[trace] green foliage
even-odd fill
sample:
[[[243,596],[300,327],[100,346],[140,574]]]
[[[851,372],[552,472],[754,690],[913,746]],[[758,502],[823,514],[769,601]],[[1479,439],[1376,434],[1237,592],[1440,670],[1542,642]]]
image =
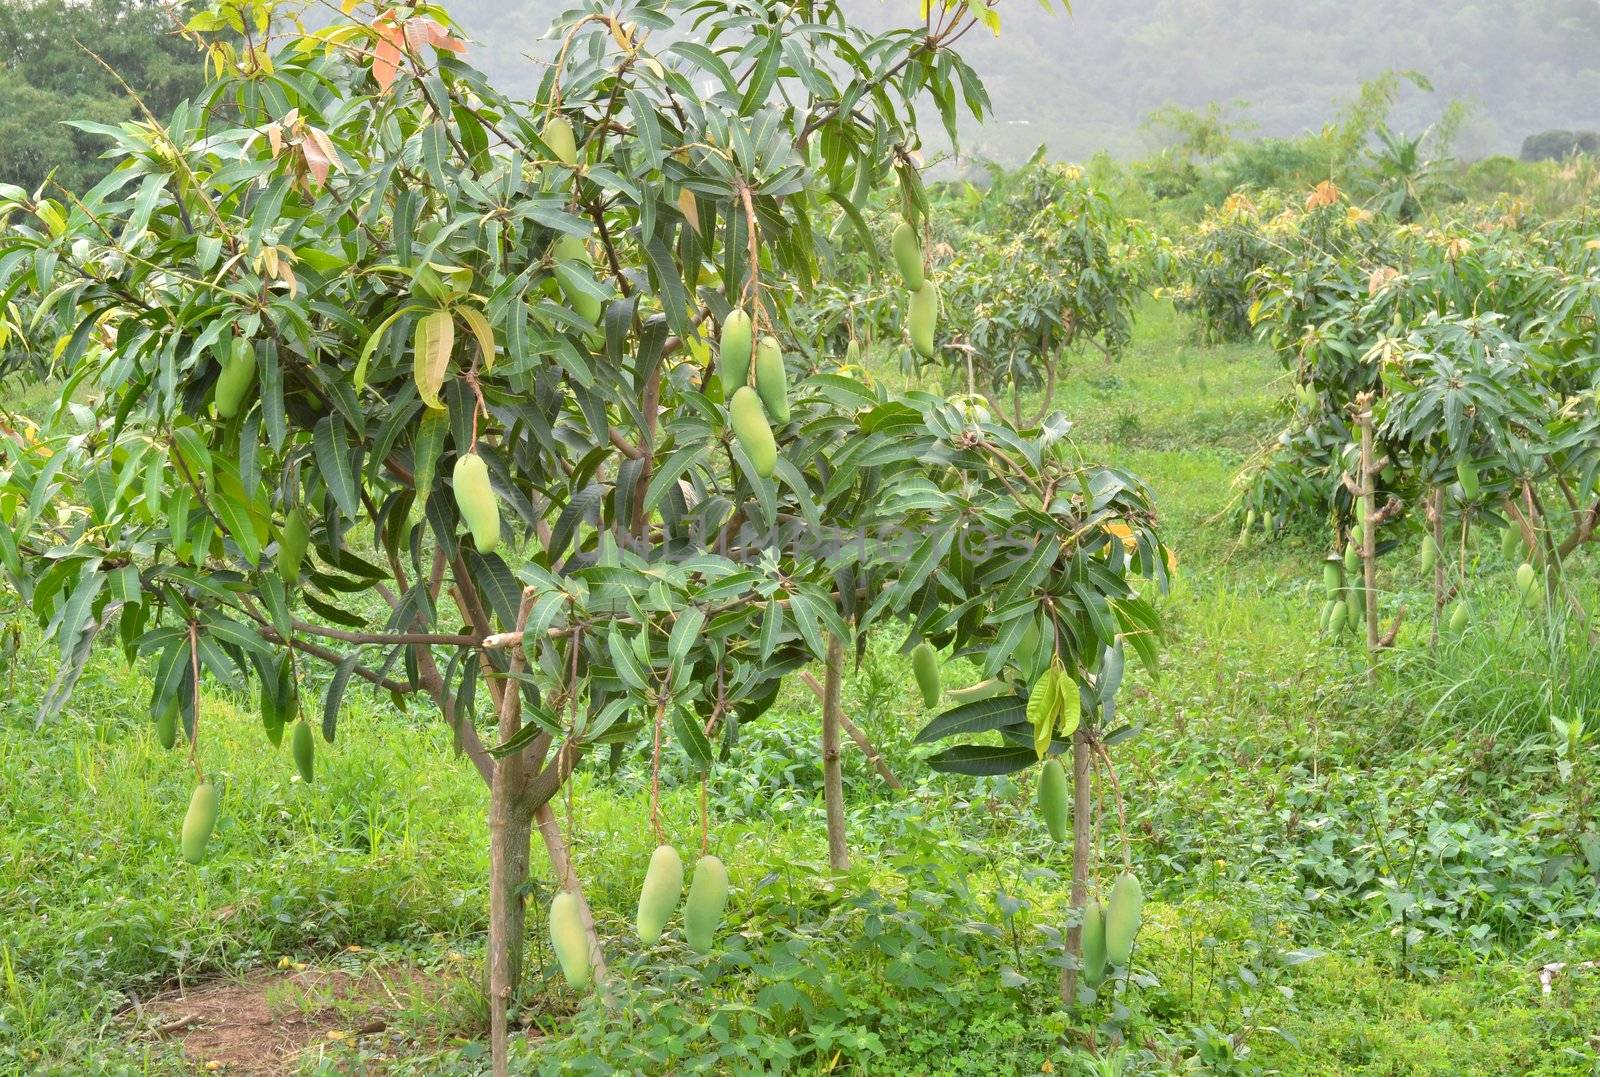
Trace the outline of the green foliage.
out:
[[[740,736],[738,764],[711,772],[712,843],[734,883],[725,927],[710,958],[695,957],[673,926],[647,955],[625,941],[654,836],[646,825],[649,758],[626,751],[614,770],[582,767],[573,785],[574,855],[608,948],[620,1005],[589,1004],[564,988],[538,912],[529,925],[531,982],[520,1012],[535,1032],[514,1041],[518,1070],[857,1069],[988,1074],[999,1068],[1060,1073],[1327,1070],[1518,1074],[1536,1057],[1558,1074],[1592,1070],[1600,981],[1571,964],[1596,946],[1593,876],[1583,854],[1579,786],[1595,745],[1586,733],[1574,758],[1547,715],[1600,714],[1600,659],[1579,634],[1563,642],[1587,667],[1563,686],[1511,594],[1476,596],[1479,620],[1438,652],[1399,647],[1373,688],[1341,649],[1315,639],[1306,573],[1321,544],[1298,534],[1231,552],[1237,528],[1216,516],[1241,453],[1275,424],[1274,362],[1265,347],[1199,348],[1166,305],[1147,304],[1119,366],[1059,387],[1082,451],[1144,475],[1161,499],[1164,535],[1185,554],[1181,583],[1161,606],[1169,637],[1159,682],[1130,669],[1124,714],[1154,730],[1117,748],[1133,847],[1149,897],[1128,986],[1095,1018],[1068,1015],[1048,997],[1062,954],[1068,866],[1042,827],[1026,780],[932,777],[908,795],[891,794],[853,750],[843,757],[855,868],[826,877],[815,701],[796,684]],[[194,784],[186,762],[158,749],[139,706],[149,678],[98,649],[62,721],[35,734],[31,719],[56,667],[56,651],[29,627],[0,717],[0,891],[20,913],[0,919],[0,1071],[178,1071],[175,1037],[147,1041],[126,994],[148,1001],[165,984],[257,969],[288,955],[319,974],[389,968],[431,986],[426,1001],[385,1011],[389,1032],[315,1047],[306,1066],[416,1076],[484,1072],[480,978],[487,838],[480,782],[467,764],[439,767],[452,731],[393,709],[383,691],[352,684],[346,722],[362,730],[324,754],[316,787],[291,782],[287,752],[261,752],[253,707],[205,686],[212,751],[225,760],[228,804],[203,866],[184,865],[172,830]],[[878,632],[846,679],[843,705],[904,777],[923,751],[910,743],[921,722],[899,636]],[[698,768],[664,766],[663,823],[682,849],[697,835]],[[540,860],[530,887],[541,910],[558,882]],[[1117,443],[1117,416],[1139,409],[1138,436]],[[950,660],[952,685],[978,674],[964,658]],[[1568,961],[1543,994],[1540,969]],[[1498,570],[1491,542],[1477,571]],[[1587,597],[1595,576],[1574,567]]]

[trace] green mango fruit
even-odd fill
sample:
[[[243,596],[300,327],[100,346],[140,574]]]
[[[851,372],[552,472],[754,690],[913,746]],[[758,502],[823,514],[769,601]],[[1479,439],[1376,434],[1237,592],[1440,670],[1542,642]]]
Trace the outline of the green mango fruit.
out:
[[[592,984],[592,972],[587,935],[583,924],[580,906],[575,896],[567,890],[561,890],[552,900],[549,912],[549,924],[552,946],[567,983],[575,990],[585,990]]]
[[[1519,596],[1525,606],[1537,606],[1540,602],[1542,597],[1539,592],[1537,571],[1529,562],[1523,562],[1516,571],[1516,580]]]
[[[778,341],[771,335],[761,337],[756,349],[755,360],[755,382],[757,391],[768,415],[776,422],[781,424],[789,421],[791,414],[790,405],[787,396],[787,375],[781,350]]]
[[[861,357],[859,344],[855,339],[851,339],[847,346],[844,361],[845,365],[856,367],[860,365]]]
[[[178,718],[178,702],[174,699],[171,704],[162,708],[156,718],[156,737],[159,745],[164,749],[169,750],[174,747],[177,738]]]
[[[728,874],[720,858],[707,854],[696,862],[685,905],[684,919],[685,937],[690,947],[697,953],[704,954],[711,950],[729,899],[730,889]]]
[[[1426,574],[1433,571],[1437,563],[1440,552],[1437,542],[1431,534],[1425,534],[1422,544],[1420,559],[1422,572]]]
[[[194,790],[183,822],[181,834],[181,851],[185,860],[192,864],[199,864],[204,857],[206,848],[218,819],[220,807],[220,794],[210,782],[202,781]]]
[[[595,282],[592,267],[592,260],[587,247],[579,237],[564,234],[556,241],[554,249],[555,259],[552,270],[557,285],[565,301],[584,322],[594,326],[602,315],[603,302],[589,289]]]
[[[934,341],[939,303],[937,284],[929,278],[911,295],[908,317],[908,325],[912,344],[917,353],[925,359],[932,359],[935,355]]]
[[[1359,586],[1352,586],[1345,591],[1345,601],[1349,623],[1359,627],[1365,620],[1365,591]]]
[[[1347,542],[1344,554],[1344,568],[1349,577],[1359,577],[1362,572],[1362,562],[1359,545],[1353,537]]]
[[[1096,987],[1103,981],[1107,966],[1107,948],[1105,918],[1105,909],[1097,899],[1090,897],[1085,907],[1080,937],[1080,968],[1083,979],[1091,987]]]
[[[911,653],[914,674],[926,707],[935,707],[939,702],[941,693],[940,680],[940,667],[938,654],[930,644],[925,641],[916,644]]]
[[[1334,599],[1334,607],[1329,617],[1328,628],[1331,635],[1338,636],[1343,632],[1349,621],[1349,604]]]
[[[731,424],[740,445],[758,475],[764,478],[770,477],[776,468],[777,447],[760,398],[755,390],[746,385],[738,387],[733,394],[729,406]]]
[[[302,721],[296,724],[291,743],[291,750],[295,765],[303,781],[308,784],[313,783],[315,746],[311,728],[306,722]]]
[[[1043,765],[1037,788],[1038,807],[1053,840],[1060,842],[1067,840],[1070,829],[1069,795],[1067,778],[1063,766],[1057,758],[1051,756]]]
[[[1108,902],[1105,917],[1105,932],[1107,956],[1114,965],[1125,966],[1129,963],[1135,939],[1141,925],[1143,900],[1142,886],[1134,875],[1125,872],[1115,881]]]
[[[1331,631],[1332,619],[1336,608],[1343,604],[1336,598],[1330,598],[1325,601],[1319,613],[1318,623],[1319,631],[1325,634]]]
[[[923,287],[925,280],[923,257],[918,236],[912,225],[908,222],[902,221],[894,230],[891,241],[892,254],[907,290],[914,292]]]
[[[1325,560],[1323,565],[1325,594],[1327,598],[1334,598],[1343,587],[1344,581],[1340,563],[1336,557]]]
[[[1476,499],[1480,488],[1478,472],[1470,462],[1461,462],[1456,465],[1457,478],[1466,500]]]
[[[1452,632],[1458,633],[1464,630],[1468,625],[1470,618],[1469,610],[1465,602],[1457,601],[1449,619],[1449,626]]]
[[[1515,524],[1505,527],[1502,533],[1501,552],[1503,557],[1509,560],[1517,557],[1523,548],[1523,537],[1519,528]]]
[[[288,514],[279,535],[278,544],[278,565],[280,577],[286,586],[291,588],[297,585],[303,565],[305,554],[309,545],[310,529],[306,513],[298,508]]]
[[[719,367],[725,398],[731,399],[735,391],[748,383],[752,356],[753,328],[750,316],[742,309],[735,308],[722,323],[719,341]]]
[[[500,539],[500,517],[496,498],[492,489],[486,464],[482,457],[472,451],[458,457],[453,472],[453,487],[460,516],[472,534],[478,553],[489,554],[498,546]]]
[[[639,939],[646,945],[653,945],[658,941],[682,894],[683,884],[683,866],[680,856],[671,845],[663,844],[658,846],[652,854],[643,884],[636,914],[636,928]]]
[[[569,121],[563,116],[555,115],[546,122],[541,131],[540,138],[562,164],[569,166],[575,166],[577,162],[577,153],[574,129]]]
[[[233,419],[256,380],[257,368],[254,347],[248,339],[241,337],[234,337],[229,355],[215,384],[214,401],[218,416],[224,419]]]

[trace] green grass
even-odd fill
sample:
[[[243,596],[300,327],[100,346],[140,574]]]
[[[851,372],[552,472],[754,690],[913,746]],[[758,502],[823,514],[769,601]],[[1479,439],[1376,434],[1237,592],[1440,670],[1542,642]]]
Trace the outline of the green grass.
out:
[[[1162,608],[1171,632],[1162,677],[1133,674],[1123,711],[1144,729],[1117,751],[1135,862],[1150,895],[1133,978],[1094,1009],[1065,1014],[1053,998],[1069,864],[1034,819],[1028,779],[946,779],[930,774],[910,740],[923,720],[903,661],[878,639],[847,685],[846,704],[913,791],[891,796],[853,750],[845,757],[853,869],[827,878],[815,701],[795,683],[768,717],[742,731],[738,762],[713,774],[710,847],[727,861],[736,887],[725,948],[705,960],[687,951],[675,927],[658,949],[641,953],[629,921],[653,838],[642,760],[581,774],[562,813],[620,986],[613,1007],[575,999],[549,973],[541,913],[550,873],[536,861],[531,974],[516,1061],[524,1072],[1041,1072],[1093,1072],[1592,1073],[1600,1060],[1590,1036],[1600,1018],[1600,971],[1576,967],[1600,953],[1600,900],[1582,836],[1595,825],[1580,790],[1592,761],[1564,771],[1545,728],[1549,713],[1600,715],[1600,664],[1576,633],[1563,636],[1511,602],[1508,567],[1486,550],[1473,575],[1474,626],[1429,656],[1425,618],[1412,613],[1400,645],[1371,684],[1358,648],[1317,638],[1319,537],[1307,532],[1241,545],[1228,506],[1233,475],[1277,425],[1277,364],[1259,347],[1196,347],[1169,308],[1151,304],[1125,358],[1075,357],[1057,394],[1084,457],[1113,459],[1150,483],[1182,569]],[[0,719],[0,1072],[183,1072],[173,1048],[137,1038],[127,999],[279,961],[416,967],[449,987],[392,1017],[401,1042],[323,1044],[305,1057],[305,1072],[479,1073],[486,1067],[475,972],[485,923],[487,844],[482,786],[426,714],[401,715],[377,694],[352,688],[336,746],[321,746],[314,786],[296,781],[286,751],[270,751],[247,701],[205,697],[205,764],[225,782],[223,820],[203,866],[179,858],[175,833],[194,778],[181,753],[159,751],[144,716],[146,681],[108,652],[98,655],[65,716],[36,734],[31,717],[55,658],[28,633]],[[664,806],[670,837],[688,854],[698,847],[698,788],[691,774],[669,771]],[[1424,606],[1419,580],[1398,556],[1384,566],[1385,614]],[[1109,832],[1099,856],[1107,885],[1118,853]],[[1538,971],[1549,962],[1569,962],[1543,994]],[[1577,583],[1594,609],[1593,573]]]

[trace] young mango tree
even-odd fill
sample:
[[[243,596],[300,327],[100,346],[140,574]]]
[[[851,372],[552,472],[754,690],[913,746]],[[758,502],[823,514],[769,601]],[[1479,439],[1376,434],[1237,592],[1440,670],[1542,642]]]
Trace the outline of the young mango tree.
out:
[[[1164,593],[1175,563],[1158,535],[1153,501],[1141,482],[1119,469],[1082,461],[1067,438],[1070,424],[1056,412],[1040,427],[1022,434],[992,422],[946,420],[948,476],[936,490],[909,493],[929,506],[929,537],[910,562],[903,584],[926,590],[912,631],[976,662],[996,688],[939,714],[917,735],[919,744],[992,733],[986,742],[956,744],[931,756],[928,764],[938,771],[972,775],[1010,774],[1040,764],[1037,784],[1040,813],[1054,841],[1071,841],[1070,918],[1060,979],[1060,998],[1070,1006],[1079,1000],[1079,981],[1095,989],[1111,967],[1127,968],[1144,901],[1132,863],[1111,747],[1137,730],[1116,716],[1127,650],[1132,650],[1152,673],[1157,667],[1161,622],[1142,584]],[[1118,809],[1121,870],[1104,907],[1096,891],[1092,775],[1105,774]],[[1060,760],[1070,755],[1070,779]]]
[[[969,392],[981,392],[994,410],[1009,391],[1009,413],[1014,426],[1037,426],[1048,413],[1064,352],[1076,345],[1090,345],[1110,358],[1129,341],[1133,307],[1144,284],[1136,248],[1142,243],[1139,225],[1123,217],[1106,194],[1093,186],[1078,167],[1044,162],[1041,148],[1023,169],[989,191],[961,219],[941,223],[936,248],[950,253],[941,271],[949,314],[939,358],[966,374]],[[1020,401],[1023,388],[1038,389],[1043,399],[1037,414],[1025,415]]]
[[[871,468],[918,466],[917,408],[858,395],[836,375],[794,392],[777,346],[791,296],[825,271],[815,222],[894,177],[918,201],[912,100],[926,91],[949,126],[960,100],[983,112],[982,87],[949,45],[997,16],[987,4],[929,4],[919,24],[872,35],[851,25],[837,3],[796,7],[659,0],[567,15],[534,102],[506,98],[467,63],[468,43],[435,5],[357,9],[308,31],[270,0],[228,1],[195,13],[185,30],[207,54],[206,91],[165,118],[85,128],[105,137],[118,166],[90,192],[0,190],[0,308],[28,296],[37,343],[63,371],[60,414],[73,422],[38,444],[7,435],[0,562],[62,651],[62,670],[39,719],[59,714],[98,634],[113,627],[126,655],[150,660],[153,719],[165,740],[181,725],[197,783],[181,841],[187,859],[203,859],[221,803],[202,723],[202,679],[259,693],[267,740],[288,737],[303,776],[315,776],[316,734],[333,743],[351,681],[430,701],[489,790],[491,856],[488,975],[494,1069],[505,1072],[507,1007],[522,968],[523,889],[536,822],[560,883],[561,961],[575,985],[604,977],[604,960],[550,801],[594,748],[646,742],[658,774],[666,739],[703,766],[776,696],[779,678],[846,639],[857,589],[847,561],[769,541],[785,518],[814,521],[831,498],[856,498],[862,521],[901,511]]]

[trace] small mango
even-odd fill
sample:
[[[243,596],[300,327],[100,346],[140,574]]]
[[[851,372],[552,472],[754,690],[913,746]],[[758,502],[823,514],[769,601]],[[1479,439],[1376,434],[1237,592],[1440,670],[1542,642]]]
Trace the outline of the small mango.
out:
[[[1335,558],[1329,558],[1323,564],[1325,596],[1330,599],[1334,598],[1342,588],[1344,582],[1340,562]]]
[[[1422,542],[1420,559],[1421,571],[1426,574],[1432,572],[1437,564],[1440,552],[1437,542],[1431,534],[1425,534]]]
[[[792,413],[787,396],[787,375],[780,346],[774,337],[768,335],[762,337],[757,345],[755,357],[755,382],[757,391],[768,415],[779,424],[788,422]]]
[[[214,387],[214,400],[218,416],[224,419],[231,419],[237,414],[243,401],[255,383],[257,370],[254,348],[250,341],[243,337],[234,337],[227,361],[223,363],[222,370]]]
[[[923,359],[932,359],[935,355],[934,341],[939,303],[938,287],[933,280],[927,279],[911,296],[908,315],[908,327],[914,349]]]
[[[914,674],[926,707],[935,707],[939,702],[941,693],[939,657],[935,649],[928,642],[924,641],[918,643],[911,652],[911,657]]]
[[[1142,886],[1134,875],[1124,872],[1115,882],[1108,901],[1105,917],[1105,933],[1107,956],[1111,963],[1125,967],[1130,959],[1135,939],[1141,925],[1143,900]]]
[[[684,919],[685,939],[696,953],[705,954],[711,950],[728,902],[730,890],[729,878],[725,867],[717,856],[705,855],[696,862],[685,905]]]
[[[175,698],[170,705],[163,706],[156,717],[156,736],[158,744],[164,749],[169,750],[174,747],[177,738],[178,716],[178,706]]]
[[[1107,964],[1107,950],[1104,906],[1097,899],[1090,897],[1085,905],[1080,938],[1080,968],[1083,979],[1091,987],[1096,987],[1104,980]]]
[[[742,309],[737,308],[730,312],[722,325],[719,340],[719,368],[725,397],[730,399],[736,390],[748,383],[752,356],[753,326],[750,316]]]
[[[732,396],[729,407],[731,424],[740,445],[758,475],[764,478],[770,477],[776,468],[777,447],[760,398],[755,390],[746,385],[736,389]]]
[[[682,894],[683,884],[683,867],[681,859],[675,848],[668,844],[660,844],[652,854],[641,891],[636,916],[636,928],[639,939],[646,945],[653,945],[658,941]]]
[[[453,487],[460,515],[472,534],[478,553],[489,554],[498,546],[500,538],[500,517],[497,503],[490,481],[487,466],[482,457],[473,451],[458,456],[453,473]]]
[[[1040,776],[1037,791],[1038,807],[1052,839],[1058,842],[1067,840],[1070,828],[1069,794],[1067,778],[1063,767],[1058,758],[1051,757],[1044,763]]]
[[[903,220],[892,233],[891,246],[896,265],[908,291],[915,292],[924,286],[925,280],[923,257],[919,240],[913,225]]]
[[[1516,581],[1520,600],[1527,606],[1537,606],[1542,598],[1538,589],[1538,576],[1537,571],[1529,562],[1523,562],[1516,571]]]
[[[575,166],[577,162],[577,153],[574,129],[571,124],[564,116],[554,115],[544,125],[540,135],[541,139],[560,162],[568,166]]]
[[[581,910],[575,895],[563,889],[552,900],[549,912],[549,923],[552,946],[567,983],[575,990],[585,990],[591,985],[593,969],[590,959],[587,935],[582,920]]]
[[[289,513],[279,534],[278,547],[278,565],[280,577],[285,585],[292,588],[298,583],[310,537],[309,521],[303,509],[296,508]]]
[[[203,780],[194,790],[183,822],[180,842],[182,854],[185,860],[192,864],[199,864],[204,857],[206,847],[213,832],[219,815],[220,797],[214,785]]]

